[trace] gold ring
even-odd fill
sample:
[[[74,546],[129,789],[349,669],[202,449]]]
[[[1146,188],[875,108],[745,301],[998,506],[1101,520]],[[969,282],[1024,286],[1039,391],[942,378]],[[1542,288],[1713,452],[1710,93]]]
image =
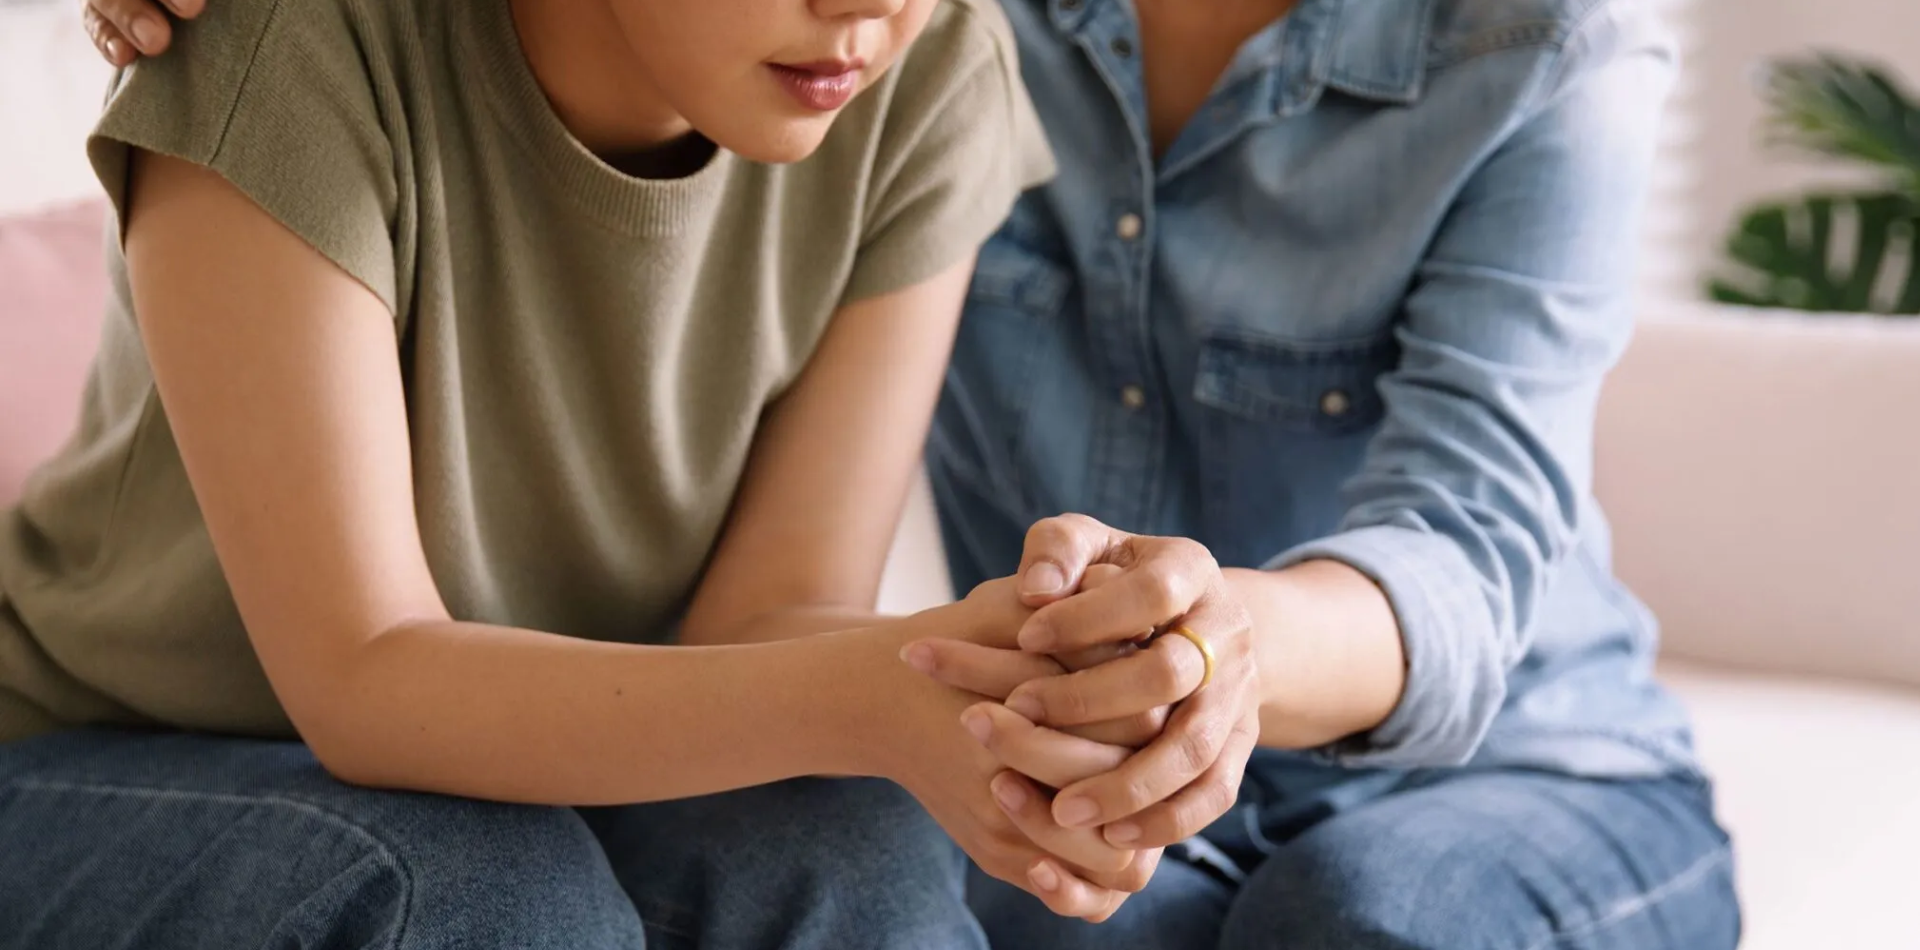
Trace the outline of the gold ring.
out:
[[[1167,631],[1168,634],[1180,636],[1192,643],[1202,656],[1204,663],[1203,677],[1198,685],[1194,688],[1193,693],[1197,693],[1209,684],[1214,674],[1216,660],[1210,645],[1203,637],[1184,626],[1179,626]]]

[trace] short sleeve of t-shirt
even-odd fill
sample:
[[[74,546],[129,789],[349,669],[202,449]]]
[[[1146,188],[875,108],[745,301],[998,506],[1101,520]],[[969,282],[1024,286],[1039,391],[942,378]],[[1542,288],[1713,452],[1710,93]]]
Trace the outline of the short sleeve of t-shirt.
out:
[[[174,49],[166,56],[143,60],[119,73],[88,145],[90,159],[125,228],[128,162],[134,148],[172,156],[213,170],[394,308],[397,294],[392,229],[397,199],[393,155],[383,129],[370,71],[376,51],[367,48],[346,4],[289,0],[242,0],[209,4],[201,18],[176,28]]]
[[[1020,193],[1051,178],[1055,163],[1021,79],[1011,29],[1002,11],[990,0],[945,0],[943,15],[969,19],[942,31],[939,37],[923,36],[901,63],[867,198],[866,226],[844,299],[851,300],[884,294],[926,280],[977,249],[1004,220]]]

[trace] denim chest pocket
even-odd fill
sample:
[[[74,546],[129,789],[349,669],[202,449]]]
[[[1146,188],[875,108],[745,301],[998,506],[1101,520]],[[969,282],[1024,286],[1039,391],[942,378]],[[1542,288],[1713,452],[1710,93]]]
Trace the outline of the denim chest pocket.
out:
[[[1378,387],[1378,379],[1396,365],[1399,347],[1390,334],[1371,340],[1332,342],[1284,342],[1229,330],[1213,332],[1202,341],[1195,381],[1194,399],[1202,404],[1256,422],[1276,425],[1294,431],[1332,435],[1351,433],[1376,425],[1386,413]]]

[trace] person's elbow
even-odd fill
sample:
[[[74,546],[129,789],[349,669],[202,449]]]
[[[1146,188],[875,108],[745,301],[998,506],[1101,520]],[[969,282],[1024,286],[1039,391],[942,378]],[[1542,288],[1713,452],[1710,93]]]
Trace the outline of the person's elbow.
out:
[[[299,737],[325,772],[345,784],[377,788],[396,787],[399,783],[395,765],[405,758],[405,744],[396,740],[419,733],[420,727],[407,724],[404,705],[393,702],[395,690],[378,685],[391,677],[376,667],[385,661],[377,637],[353,638],[354,646],[311,652],[293,662],[267,663],[268,673],[282,706]]]
[[[365,710],[355,710],[349,699],[353,692],[339,676],[312,677],[295,692],[308,697],[299,701],[283,698],[283,705],[297,733],[323,770],[343,784],[365,787],[389,787],[393,784],[390,765],[385,760],[373,726],[367,721]]]

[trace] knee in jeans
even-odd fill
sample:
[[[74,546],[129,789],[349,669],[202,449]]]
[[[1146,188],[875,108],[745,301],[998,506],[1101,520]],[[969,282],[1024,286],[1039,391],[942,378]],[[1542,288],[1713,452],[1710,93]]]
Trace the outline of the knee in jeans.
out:
[[[780,783],[706,800],[717,810],[699,824],[719,836],[719,852],[748,859],[771,854],[832,878],[835,887],[869,886],[896,889],[908,883],[932,879],[958,887],[965,866],[958,849],[913,797],[892,783],[867,779],[806,779]]]
[[[572,809],[508,805],[429,795],[374,793],[378,798],[354,829],[367,842],[367,853],[319,892],[332,898],[309,902],[325,916],[307,923],[336,930],[355,921],[395,920],[394,944],[406,948],[477,945],[527,945],[548,935],[565,935],[583,945],[640,948],[639,922],[614,879],[596,841]]]
[[[1538,921],[1537,913],[1515,912],[1514,902],[1529,901],[1523,889],[1480,849],[1458,844],[1440,854],[1414,856],[1396,852],[1392,841],[1315,840],[1310,835],[1268,859],[1245,885],[1228,916],[1221,943],[1222,950],[1455,950],[1464,946],[1528,946],[1535,934],[1501,935],[1501,931],[1523,921]]]
[[[802,779],[698,798],[586,813],[624,879],[644,919],[659,928],[702,934],[701,944],[719,946],[752,945],[780,932],[787,946],[977,948],[979,931],[964,903],[965,863],[962,853],[910,795],[889,782],[861,779]]]
[[[34,925],[56,936],[28,941],[33,946],[377,946],[415,950],[440,947],[557,945],[541,934],[559,934],[565,946],[639,947],[640,923],[576,812],[360,788],[333,781],[297,743],[102,732],[60,733],[9,751],[11,787],[34,787],[31,796],[0,797],[0,836],[36,834],[29,861],[0,861],[0,919],[12,920],[65,902],[88,912],[46,916]]]

